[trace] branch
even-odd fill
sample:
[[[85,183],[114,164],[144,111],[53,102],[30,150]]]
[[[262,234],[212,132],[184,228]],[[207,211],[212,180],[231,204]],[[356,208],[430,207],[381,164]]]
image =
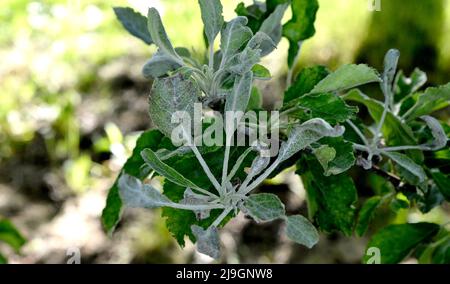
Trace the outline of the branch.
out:
[[[416,187],[412,185],[404,183],[402,181],[400,178],[390,173],[386,172],[379,167],[375,165],[373,165],[373,169],[375,173],[386,179],[393,184],[393,185],[397,190],[402,191],[404,190],[409,191],[415,191]]]

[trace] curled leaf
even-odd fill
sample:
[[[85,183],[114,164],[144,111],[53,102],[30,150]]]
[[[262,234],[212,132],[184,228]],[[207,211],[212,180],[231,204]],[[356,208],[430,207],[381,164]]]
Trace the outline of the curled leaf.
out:
[[[196,225],[192,225],[191,228],[193,234],[197,240],[196,245],[197,251],[201,253],[209,256],[215,259],[219,259],[221,255],[220,248],[220,239],[217,227],[211,226],[206,230]]]
[[[429,116],[422,116],[421,119],[425,121],[430,129],[433,137],[433,141],[429,144],[423,145],[422,146],[424,150],[435,151],[439,150],[443,148],[447,145],[447,141],[448,139],[446,134],[442,126],[438,120],[433,117]]]
[[[226,24],[224,29],[222,29],[221,36],[221,40],[222,62],[222,66],[234,55],[240,50],[243,45],[254,35],[250,28],[246,27],[246,25],[248,22],[247,18],[239,16],[235,18]]]
[[[288,137],[288,141],[283,143],[281,146],[278,159],[284,161],[288,159],[298,152],[304,149],[308,146],[324,137],[337,137],[342,136],[346,129],[342,126],[337,126],[333,127],[328,123],[324,120],[319,118],[315,118],[308,121],[296,127],[290,132]]]
[[[328,167],[329,163],[335,159],[336,155],[336,151],[334,148],[327,145],[323,145],[313,151],[317,159],[322,166],[325,170],[329,168]]]
[[[400,53],[398,50],[394,49],[390,49],[387,53],[384,60],[384,66],[383,81],[384,79],[386,85],[390,88],[392,88],[392,87],[397,69],[398,61],[399,61]]]

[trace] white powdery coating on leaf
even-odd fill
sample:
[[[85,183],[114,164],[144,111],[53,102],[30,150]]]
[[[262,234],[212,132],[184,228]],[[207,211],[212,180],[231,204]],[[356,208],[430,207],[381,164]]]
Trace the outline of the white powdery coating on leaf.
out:
[[[217,227],[212,226],[206,230],[196,225],[192,225],[191,228],[192,232],[197,240],[196,245],[197,251],[203,254],[205,254],[215,259],[219,259],[221,255],[220,246],[220,240],[218,231]]]
[[[337,137],[342,136],[346,129],[342,126],[337,126],[333,127],[328,123],[324,120],[319,118],[315,118],[308,121],[294,128],[289,135],[287,142],[283,143],[280,149],[279,159],[283,161],[288,159],[298,152],[304,149],[313,143],[325,137]]]
[[[281,218],[285,215],[285,207],[281,201],[276,195],[272,194],[263,193],[261,194],[256,194],[250,195],[244,204],[246,211],[256,222],[267,222],[275,220]]]
[[[311,248],[317,243],[319,239],[319,235],[315,227],[311,224],[309,220],[304,217],[300,215],[296,215],[287,217],[286,222],[286,235],[292,240],[309,248]]]
[[[144,184],[138,179],[126,174],[122,174],[119,180],[118,186],[121,199],[126,206],[132,208],[147,208],[151,209],[170,205],[172,202],[158,191],[150,185]]]

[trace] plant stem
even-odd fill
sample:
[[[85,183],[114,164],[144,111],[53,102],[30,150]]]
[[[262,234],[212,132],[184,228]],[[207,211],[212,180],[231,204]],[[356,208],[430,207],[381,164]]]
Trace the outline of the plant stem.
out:
[[[414,146],[403,146],[389,147],[381,148],[380,150],[388,152],[398,151],[413,150],[425,150],[422,146],[418,145]]]
[[[240,156],[233,167],[230,173],[228,174],[227,181],[228,182],[233,178],[239,169],[242,164],[244,160],[252,150],[252,147],[249,147],[244,153],[240,155]]]
[[[367,139],[363,134],[359,128],[350,120],[345,121],[350,125],[357,134],[360,137],[364,144],[365,145],[369,147],[370,144],[369,143]]]
[[[362,145],[355,143],[353,143],[353,148],[356,150],[363,151],[369,153],[373,152],[372,151],[372,149],[368,146]]]
[[[191,146],[191,147],[197,159],[200,163],[204,171],[212,183],[215,188],[219,193],[221,195],[223,195],[222,189],[214,175],[212,173],[209,167],[205,161],[195,145]]]
[[[196,211],[207,210],[216,209],[220,209],[224,208],[224,206],[220,204],[212,205],[194,205],[175,203],[173,203],[167,206],[172,208],[186,210]]]
[[[386,102],[384,105],[384,109],[382,115],[382,116],[378,125],[376,129],[374,138],[371,145],[376,146],[380,140],[381,130],[387,115],[388,110],[388,106]]]
[[[384,104],[384,109],[382,115],[382,116],[376,129],[374,138],[372,142],[372,146],[376,147],[378,144],[380,137],[382,128],[384,124],[389,108],[389,103],[390,91],[391,93],[390,87],[388,87],[386,83],[386,79],[384,79],[382,84],[383,84],[381,89],[382,89],[385,99]]]
[[[209,44],[209,66],[211,70],[213,69],[214,65],[214,42],[213,42]]]
[[[226,140],[224,157],[222,173],[222,189],[225,188],[226,188],[227,177],[228,173],[228,167],[230,152],[230,143],[233,136],[234,135],[229,135],[229,131],[227,131],[226,134]],[[230,136],[232,137],[230,138],[229,136]]]
[[[293,62],[292,67],[290,67],[288,71],[286,85],[286,89],[290,87],[292,83],[293,74],[296,64],[300,57],[302,45],[303,43],[301,40],[298,44],[298,48],[299,48],[298,52]]]
[[[373,165],[372,168],[375,172],[377,174],[391,182],[394,186],[396,188],[400,186],[401,182],[400,178],[394,175],[384,171],[382,169],[375,165]]]
[[[218,227],[220,224],[233,209],[233,208],[230,207],[225,209],[224,210],[217,218],[211,226],[214,227]]]
[[[415,105],[409,109],[406,113],[401,116],[401,119],[404,120],[412,113],[414,112],[412,111],[415,111],[417,104]]]
[[[209,167],[203,158],[201,154],[195,144],[195,141],[192,141],[192,137],[190,137],[187,133],[183,127],[183,133],[184,139],[186,139],[190,145],[189,145],[194,153],[197,159],[200,163],[205,173],[208,177],[211,182],[220,195],[222,195],[222,189],[214,175],[212,173]]]
[[[249,193],[251,191],[257,186],[261,183],[274,171],[281,161],[278,158],[268,169],[253,182],[247,187],[246,185],[242,184],[238,192],[239,193],[245,195]]]
[[[214,198],[219,198],[219,196],[215,195],[215,194],[201,188],[192,188],[193,192],[195,190],[199,192]]]

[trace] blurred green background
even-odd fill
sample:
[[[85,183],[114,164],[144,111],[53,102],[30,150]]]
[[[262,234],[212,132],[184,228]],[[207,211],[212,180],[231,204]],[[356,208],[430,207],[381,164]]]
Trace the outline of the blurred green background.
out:
[[[191,243],[184,251],[173,242],[158,212],[139,211],[125,212],[124,221],[113,238],[106,236],[101,229],[99,218],[108,188],[133,147],[138,132],[150,127],[147,111],[147,97],[152,84],[140,75],[142,66],[155,50],[129,35],[115,18],[112,6],[129,6],[144,14],[149,7],[158,7],[169,35],[175,46],[187,46],[199,52],[204,52],[200,11],[195,0],[126,0],[112,1],[90,0],[49,0],[43,1],[1,0],[0,8],[0,216],[12,220],[28,240],[19,254],[0,244],[0,250],[14,263],[65,263],[68,258],[66,251],[72,247],[81,251],[82,263],[158,263],[210,262],[211,260],[193,252]],[[380,68],[385,51],[394,46],[402,52],[401,67],[409,73],[416,66],[428,72],[432,84],[450,82],[450,0],[382,1],[382,11],[369,11],[367,0],[320,0],[315,37],[305,43],[298,68],[315,64],[322,64],[334,69],[342,63],[365,62]],[[226,261],[232,263],[258,262],[291,263],[359,263],[367,240],[363,238],[344,239],[338,235],[322,236],[320,245],[310,251],[292,244],[278,236],[280,224],[255,226],[242,216],[229,224],[222,240],[228,252]],[[275,78],[258,86],[264,91],[266,107],[275,106],[281,97],[286,71],[287,41],[283,40],[277,50],[263,61]],[[291,173],[286,173],[266,185],[287,195],[290,209],[304,208],[304,193],[300,180]],[[234,9],[240,0],[223,0],[225,20],[234,17]],[[440,211],[432,211],[426,218],[449,219]],[[419,218],[413,211],[403,218]]]

